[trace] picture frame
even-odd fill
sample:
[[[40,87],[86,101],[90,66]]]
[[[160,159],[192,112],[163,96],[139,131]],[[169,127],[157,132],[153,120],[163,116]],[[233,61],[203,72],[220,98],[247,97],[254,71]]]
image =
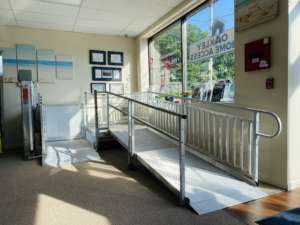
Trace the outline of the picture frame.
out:
[[[97,91],[98,92],[102,92],[102,93],[106,92],[106,83],[90,83],[90,87],[91,93],[92,95],[96,89]]]
[[[124,85],[121,83],[110,83],[109,86],[109,91],[116,94],[124,95]]]
[[[123,52],[109,51],[108,54],[108,64],[111,65],[119,66],[123,66],[124,62],[124,56]]]
[[[121,81],[122,79],[122,70],[121,68],[105,67],[92,67],[92,80],[95,81]]]
[[[121,81],[122,79],[122,69],[120,68],[112,68],[112,72],[113,74],[112,75],[113,79],[111,80],[116,81]]]
[[[258,25],[272,20],[279,16],[279,0],[248,0],[246,5],[245,3],[246,1],[242,0],[236,0],[235,3],[235,28],[237,32],[239,32],[253,27]]]
[[[89,56],[90,64],[106,65],[106,51],[96,50],[90,50],[89,52]]]
[[[92,67],[92,80],[97,81],[111,81],[112,79],[112,70],[111,68],[103,67]]]

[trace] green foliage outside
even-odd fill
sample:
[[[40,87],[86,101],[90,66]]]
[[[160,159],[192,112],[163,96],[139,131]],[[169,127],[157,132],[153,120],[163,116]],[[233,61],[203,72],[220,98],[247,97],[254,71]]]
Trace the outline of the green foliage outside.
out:
[[[171,71],[171,82],[182,82],[182,74],[181,51],[181,27],[179,23],[165,31],[154,39],[154,46],[161,56],[172,55],[173,58],[175,58],[177,63],[173,64]],[[233,79],[235,74],[234,67],[235,60],[234,59],[234,53],[226,53],[226,54],[214,57],[213,60],[213,80],[226,79]],[[188,63],[188,90],[190,91],[201,82],[209,79],[209,60],[193,63]],[[206,32],[202,32],[200,28],[192,24],[188,24],[187,29],[187,35],[188,51],[191,44],[196,42],[210,35]],[[177,90],[176,93],[171,94],[181,95],[181,90]],[[156,76],[160,76],[162,74],[155,74]]]

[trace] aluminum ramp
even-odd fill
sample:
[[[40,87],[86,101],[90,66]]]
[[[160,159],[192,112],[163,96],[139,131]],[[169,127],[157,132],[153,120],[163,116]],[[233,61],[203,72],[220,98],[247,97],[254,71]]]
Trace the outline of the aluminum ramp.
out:
[[[102,93],[94,92],[94,102],[96,131],[103,129],[108,129],[115,139],[127,149],[129,157],[129,166],[136,158],[179,197],[181,204],[189,203],[192,208],[199,214],[203,214],[264,197],[279,190],[252,186],[248,184],[259,184],[259,166],[260,138],[273,138],[279,135],[281,131],[281,121],[277,114],[263,110],[224,104],[203,103],[184,98],[177,98],[176,102],[165,101],[165,96],[158,93],[145,92],[122,95],[110,92]],[[273,133],[265,133],[260,130],[260,115],[264,115],[274,120],[277,128]]]
[[[231,176],[203,160],[191,153],[191,149],[187,149],[186,156],[186,196],[189,200],[190,205],[199,215],[230,207],[242,203],[258,199],[267,196],[276,191],[273,189],[261,188],[250,185]],[[179,149],[176,143],[164,136],[146,127],[140,126],[135,126],[135,153],[139,162],[143,164],[148,169],[167,186],[170,190],[179,195],[180,190]],[[111,126],[110,130],[115,139],[119,141],[124,147],[128,149],[128,124]]]

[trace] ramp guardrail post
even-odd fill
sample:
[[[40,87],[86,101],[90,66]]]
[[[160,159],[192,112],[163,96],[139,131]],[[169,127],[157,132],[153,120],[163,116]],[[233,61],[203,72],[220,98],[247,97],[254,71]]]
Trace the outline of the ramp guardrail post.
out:
[[[179,117],[179,136],[180,134],[179,141],[179,149],[180,147],[179,153],[179,157],[180,175],[180,201],[182,205],[185,205],[187,202],[185,186],[186,180],[185,172],[186,160],[186,153],[185,155],[186,147],[185,143],[186,141],[186,117]]]
[[[129,167],[132,166],[132,158],[134,154],[135,141],[134,126],[134,117],[133,119],[134,113],[134,103],[132,101],[128,100],[128,136],[129,134],[128,143],[129,147],[128,160],[128,165]]]
[[[107,104],[107,116],[106,114],[107,120],[107,130],[109,130],[110,124],[110,116],[109,103],[110,105],[109,93],[106,93],[107,100],[106,98]]]
[[[254,181],[255,181],[257,185],[259,180],[258,174],[259,160],[259,144],[260,138],[259,134],[260,114],[259,112],[254,112],[253,132],[254,134],[252,139],[253,143],[252,145],[253,147],[251,154],[252,162],[251,160],[252,166],[251,164],[252,173],[254,177]]]
[[[99,123],[98,108],[98,95],[96,89],[94,92],[94,97],[95,113],[95,131],[96,141],[95,145],[96,145],[95,147],[97,151],[98,149],[98,139]]]

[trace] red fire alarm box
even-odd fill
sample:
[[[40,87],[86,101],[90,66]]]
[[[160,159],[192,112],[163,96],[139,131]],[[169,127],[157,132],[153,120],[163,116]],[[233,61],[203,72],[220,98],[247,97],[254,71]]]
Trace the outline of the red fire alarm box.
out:
[[[245,72],[255,71],[258,70],[267,69],[271,67],[271,39],[272,38],[269,37],[258,40],[245,44]]]

